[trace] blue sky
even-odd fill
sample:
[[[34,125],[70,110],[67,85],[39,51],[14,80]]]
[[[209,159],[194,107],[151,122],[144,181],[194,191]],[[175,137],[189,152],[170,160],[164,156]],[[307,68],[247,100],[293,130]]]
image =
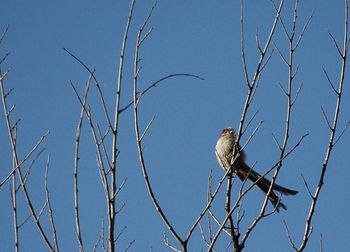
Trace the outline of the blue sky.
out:
[[[221,129],[230,125],[237,129],[246,93],[240,53],[239,1],[178,0],[159,2],[148,26],[155,28],[141,50],[142,66],[140,88],[166,75],[174,73],[191,73],[204,77],[204,81],[183,77],[172,79],[150,92],[142,101],[140,110],[142,127],[155,114],[155,121],[145,140],[145,154],[151,181],[161,205],[180,234],[184,235],[205,204],[208,174],[213,170],[213,178],[216,182],[224,175],[215,158],[214,147]],[[7,87],[15,88],[9,101],[16,104],[15,118],[21,118],[18,139],[19,151],[23,156],[42,134],[50,130],[50,135],[43,145],[52,158],[49,180],[61,251],[75,251],[77,247],[74,230],[73,195],[73,167],[75,130],[80,111],[79,104],[69,84],[71,79],[82,93],[87,76],[85,70],[62,50],[64,46],[95,70],[112,113],[114,103],[120,44],[129,8],[129,1],[39,1],[33,2],[3,0],[0,26],[2,31],[9,23],[10,29],[0,49],[1,54],[12,53],[4,66],[13,68],[6,82]],[[311,134],[286,162],[277,182],[300,191],[298,195],[284,199],[288,209],[261,222],[247,243],[246,251],[291,251],[282,221],[287,222],[296,244],[300,243],[310,202],[300,174],[305,177],[313,191],[317,184],[329,134],[320,109],[321,105],[332,116],[336,99],[323,76],[322,65],[336,82],[339,75],[340,63],[333,45],[327,34],[329,29],[338,41],[342,41],[343,23],[343,1],[322,0],[318,1],[300,1],[298,32],[310,14],[314,11],[314,17],[295,56],[295,62],[301,66],[295,82],[297,88],[301,82],[303,86],[292,115],[290,147],[305,133]],[[117,220],[118,231],[127,226],[118,246],[120,251],[131,241],[136,239],[130,251],[168,251],[163,242],[163,232],[167,230],[157,214],[147,194],[138,161],[133,126],[133,114],[130,110],[121,115],[119,170],[119,183],[127,177],[127,183],[119,199],[119,204],[127,203]],[[319,240],[322,233],[325,251],[344,251],[348,248],[350,200],[350,191],[345,187],[350,179],[349,161],[350,134],[346,133],[337,145],[331,159],[314,220],[314,230],[307,251],[319,251]],[[284,127],[286,100],[277,83],[286,84],[287,70],[276,52],[262,77],[250,114],[259,111],[255,123],[264,120],[264,124],[246,149],[249,165],[257,162],[256,169],[262,173],[278,159],[278,151],[271,135],[276,134],[281,140]],[[81,198],[83,238],[88,249],[93,247],[100,233],[101,219],[106,217],[103,193],[96,166],[95,153],[90,131],[85,121],[82,143],[81,166]],[[258,27],[261,41],[266,39],[274,14],[270,1],[249,1],[245,4],[247,61],[250,74],[254,69],[258,55],[255,43],[255,32]],[[127,46],[122,104],[126,104],[132,99],[132,63],[137,29],[142,23],[153,3],[149,1],[137,1]],[[7,186],[0,188],[0,243],[3,251],[13,251],[12,219],[9,191]],[[46,159],[44,154],[31,173],[28,185],[37,208],[41,207],[44,201],[43,171]],[[46,249],[33,223],[27,223],[21,230],[20,237],[23,251],[40,251]],[[0,178],[8,173],[12,161],[4,120],[0,118]],[[258,190],[253,190],[244,201],[246,226],[259,209],[264,197]],[[348,78],[346,78],[339,126],[340,130],[350,118],[350,104]],[[95,89],[89,99],[97,120],[104,121]],[[287,42],[279,25],[274,42],[283,52],[287,52]],[[189,246],[191,251],[199,251],[205,247],[198,230]],[[222,218],[224,213],[224,190],[214,204],[218,215]],[[287,24],[292,14],[292,4],[287,1],[282,14]],[[19,218],[24,220],[28,213],[24,200],[20,195]]]

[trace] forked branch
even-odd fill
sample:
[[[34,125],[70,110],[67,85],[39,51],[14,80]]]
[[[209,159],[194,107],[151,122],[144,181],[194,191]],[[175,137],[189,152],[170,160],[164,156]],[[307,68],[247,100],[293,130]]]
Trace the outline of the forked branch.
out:
[[[349,41],[348,32],[349,13],[348,6],[348,0],[344,0],[344,27],[343,44],[341,49],[333,36],[331,36],[332,40],[336,47],[341,61],[341,66],[339,78],[338,83],[338,88],[335,93],[336,93],[336,99],[334,111],[333,120],[331,124],[329,122],[329,139],[324,159],[321,168],[320,176],[318,184],[311,198],[311,202],[309,212],[306,219],[304,231],[303,238],[299,246],[295,251],[301,252],[305,249],[309,241],[312,229],[312,223],[316,208],[319,196],[324,184],[324,178],[326,174],[329,162],[332,152],[334,146],[344,132],[342,131],[337,140],[336,136],[338,124],[342,98],[343,94],[344,81],[346,72],[346,65],[348,53],[348,45]],[[328,83],[330,79],[326,76]],[[348,127],[346,125],[345,129]]]

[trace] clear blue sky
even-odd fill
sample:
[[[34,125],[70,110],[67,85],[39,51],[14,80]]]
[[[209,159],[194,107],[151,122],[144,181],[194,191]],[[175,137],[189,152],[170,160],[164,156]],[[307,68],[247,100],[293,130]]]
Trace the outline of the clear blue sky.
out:
[[[171,80],[150,92],[141,103],[142,126],[155,114],[155,121],[145,141],[145,154],[151,180],[161,205],[180,234],[184,235],[205,204],[208,174],[213,170],[214,181],[218,181],[224,173],[215,159],[214,147],[221,129],[227,126],[237,127],[246,93],[240,53],[239,20],[239,1],[178,0],[159,2],[149,25],[155,29],[141,50],[142,66],[140,85],[144,88],[151,82],[171,73],[190,73],[200,75],[205,81],[181,77]],[[61,251],[74,251],[78,248],[74,231],[73,192],[73,164],[75,131],[80,109],[69,83],[71,79],[82,92],[87,75],[83,68],[63,51],[64,46],[93,67],[105,93],[109,108],[113,108],[121,38],[129,8],[129,1],[34,1],[3,0],[1,4],[0,27],[2,31],[10,23],[10,30],[0,49],[1,55],[12,52],[5,65],[12,69],[5,85],[15,88],[9,100],[16,105],[15,118],[21,118],[18,138],[19,152],[24,155],[43,133],[50,129],[51,134],[44,144],[47,153],[51,153],[52,161],[49,180]],[[303,86],[292,117],[290,147],[305,133],[311,134],[285,163],[277,182],[300,191],[297,196],[283,198],[288,209],[261,222],[247,243],[246,251],[291,251],[282,221],[287,222],[296,244],[300,244],[310,200],[301,177],[302,173],[312,189],[316,187],[329,136],[320,108],[321,104],[329,114],[333,115],[335,99],[323,75],[322,66],[326,67],[335,83],[339,75],[339,60],[327,33],[329,29],[340,42],[343,30],[343,1],[300,1],[298,31],[309,15],[314,11],[314,17],[295,57],[301,68],[294,84]],[[163,232],[167,230],[155,211],[146,191],[137,157],[133,125],[133,116],[131,110],[121,115],[119,171],[119,183],[127,177],[127,183],[119,198],[119,206],[125,201],[126,205],[117,220],[117,230],[127,227],[117,246],[122,251],[135,238],[135,242],[130,251],[168,251],[163,242]],[[322,233],[325,251],[347,251],[349,234],[350,192],[346,186],[350,180],[349,159],[350,135],[348,132],[337,145],[331,159],[314,220],[314,230],[307,251],[318,251]],[[284,127],[285,99],[277,83],[286,84],[287,70],[276,53],[263,75],[250,115],[259,109],[256,121],[265,120],[264,124],[247,148],[248,164],[257,162],[256,170],[263,171],[278,159],[278,151],[270,133],[275,133],[281,140]],[[87,250],[93,247],[100,233],[101,217],[105,218],[105,203],[95,161],[95,152],[89,128],[85,124],[81,152],[81,201],[83,237]],[[275,13],[269,1],[246,1],[246,40],[248,67],[253,72],[258,54],[255,44],[255,32],[258,27],[262,42],[266,37]],[[137,1],[128,43],[122,104],[129,102],[132,96],[132,64],[136,33],[152,5],[152,1]],[[0,251],[13,251],[12,218],[8,185],[0,189]],[[40,208],[44,201],[43,169],[46,159],[44,155],[33,169],[28,184],[36,207]],[[21,229],[20,236],[23,251],[42,251],[46,249],[31,221]],[[11,156],[3,116],[0,120],[0,177],[6,176],[10,168]],[[254,190],[244,201],[245,227],[258,210],[264,198],[260,191]],[[347,78],[345,83],[343,108],[341,112],[340,129],[350,117],[350,91]],[[191,251],[200,251],[205,246],[197,230],[189,247]],[[98,119],[103,119],[96,94],[93,90],[90,102]],[[287,45],[280,26],[274,42],[286,53]],[[224,190],[215,203],[217,213],[222,219],[224,212]],[[292,13],[292,1],[287,1],[282,15],[286,22]],[[28,211],[20,195],[19,215],[21,220],[27,217]]]

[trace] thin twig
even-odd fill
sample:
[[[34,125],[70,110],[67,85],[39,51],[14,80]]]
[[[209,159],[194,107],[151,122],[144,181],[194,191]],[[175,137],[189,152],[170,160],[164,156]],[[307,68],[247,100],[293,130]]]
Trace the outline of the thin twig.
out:
[[[254,136],[257,131],[258,131],[260,127],[264,122],[265,121],[260,121],[257,125],[253,131],[249,136],[245,143],[244,144],[241,148],[241,151],[244,150]]]
[[[251,86],[251,85],[248,71],[247,66],[245,54],[245,50],[244,35],[244,21],[243,0],[241,0],[241,7],[240,24],[240,28],[241,26],[240,33],[241,51],[242,59],[243,69],[245,76],[246,85],[247,85],[250,90]],[[261,55],[263,55],[264,51],[261,49],[259,44],[258,43],[258,48]]]
[[[330,31],[328,31],[328,33],[332,40],[335,46],[340,57],[344,56],[343,55],[341,50],[336,40]]]
[[[311,198],[313,198],[313,196],[307,182],[304,176],[302,175],[304,174],[301,174],[304,184],[307,190],[310,197]]]
[[[124,252],[127,252],[132,246],[135,242],[136,240],[135,239],[133,240],[131,242],[130,241],[128,245],[124,250]]]
[[[24,175],[24,183],[25,185],[29,177],[31,170],[34,166],[34,165],[39,157],[40,157],[43,152],[44,152],[45,148],[44,148],[40,150],[33,159],[30,163],[28,168]],[[20,188],[20,184],[17,188],[17,192]]]
[[[93,247],[92,252],[95,252],[101,240],[101,236],[99,236]]]
[[[0,188],[12,175],[13,174],[14,174],[18,168],[24,164],[38,148],[42,143],[46,137],[50,134],[50,131],[47,131],[47,132],[40,137],[40,138],[32,148],[24,157],[18,164],[15,168],[13,168],[11,172],[4,178],[0,184]]]
[[[297,100],[297,99],[299,96],[300,92],[302,88],[302,84],[300,84],[300,85],[296,91],[295,97],[294,98],[291,103],[292,107],[294,105]]]
[[[297,249],[294,242],[293,241],[291,237],[290,231],[286,222],[287,221],[283,221],[285,228],[288,238],[289,241],[293,249],[297,250]]]
[[[296,50],[300,43],[309,25],[311,20],[312,20],[314,14],[314,10],[311,15],[310,15],[305,23],[299,36],[296,43],[295,44],[293,48],[293,50]]]
[[[144,137],[147,133],[155,118],[155,116],[153,116],[147,125],[143,133],[141,134],[140,141],[142,141]]]
[[[101,139],[100,141],[100,145],[102,145],[102,149],[106,160],[109,168],[111,167],[111,163],[108,155],[106,146],[105,142],[105,138],[109,132],[109,131],[108,129],[104,136],[102,133],[99,125],[97,125],[97,129],[99,134],[99,138]]]
[[[139,98],[143,96],[149,91],[153,88],[157,87],[157,85],[162,83],[164,81],[171,78],[183,76],[186,77],[192,77],[201,80],[205,80],[199,76],[191,74],[183,73],[178,73],[176,74],[171,74],[163,77],[149,85],[148,87],[143,90],[144,91],[139,92],[138,96]],[[133,101],[131,101],[124,107],[120,109],[120,113],[124,111],[130,107],[132,104],[133,106]]]
[[[280,50],[278,46],[274,43],[273,43],[275,48],[276,48],[279,55],[285,64],[288,66],[289,64],[287,60],[283,54]]]
[[[323,106],[321,106],[321,110],[326,123],[327,123],[328,128],[331,129],[332,129],[332,127],[327,115],[323,108]]]
[[[337,139],[334,140],[334,142],[333,146],[335,146],[342,137],[343,135],[349,127],[350,125],[350,121],[348,121],[343,129],[337,138]]]
[[[0,60],[0,66],[3,64],[10,54],[11,53],[6,53],[4,57]],[[12,88],[10,91],[11,91],[14,89]],[[6,93],[5,98],[7,95]]]
[[[338,93],[335,87],[328,74],[325,68],[323,66],[322,68],[324,73],[328,81],[328,82],[332,89],[335,93],[335,94],[339,94]]]
[[[6,25],[8,26],[6,27],[4,32],[1,34],[0,39],[0,44],[1,44],[7,33],[10,27],[10,25]]]
[[[50,164],[50,155],[49,153],[47,160],[45,171],[45,180],[44,178],[45,184],[45,188],[46,198],[48,209],[48,213],[52,230],[53,239],[54,243],[55,251],[58,252],[59,250],[57,235],[56,226],[55,226],[53,210],[52,208],[50,195],[48,185],[48,172]]]
[[[126,177],[122,182],[121,184],[116,191],[115,195],[113,196],[116,197],[124,187],[126,183],[127,179]]]
[[[176,252],[184,252],[176,248],[172,245],[170,244],[169,237],[165,235],[167,234],[164,232],[164,244],[172,250]]]
[[[278,140],[273,132],[272,131],[272,136],[275,143],[278,147],[279,150],[283,149],[282,148],[278,141]]]
[[[247,123],[247,124],[243,130],[242,133],[243,135],[249,127],[251,123],[259,112],[260,111],[256,111]]]
[[[101,236],[100,234],[101,240],[101,246],[104,252],[107,252],[107,248],[105,244],[104,231],[104,222],[102,217],[101,219]]]

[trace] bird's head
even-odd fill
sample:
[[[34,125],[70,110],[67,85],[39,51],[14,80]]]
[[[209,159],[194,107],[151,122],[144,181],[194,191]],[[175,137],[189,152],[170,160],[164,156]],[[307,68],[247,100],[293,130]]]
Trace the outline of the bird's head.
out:
[[[233,128],[229,127],[228,128],[224,128],[221,133],[221,136],[224,137],[230,137],[235,136],[235,132]]]

